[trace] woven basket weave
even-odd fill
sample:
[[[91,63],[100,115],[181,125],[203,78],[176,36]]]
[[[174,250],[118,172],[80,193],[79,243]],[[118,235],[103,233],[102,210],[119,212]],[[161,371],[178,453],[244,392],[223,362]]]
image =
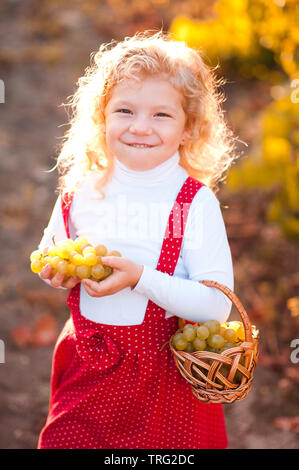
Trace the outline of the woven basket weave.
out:
[[[243,306],[237,296],[227,287],[219,283],[212,281],[199,281],[204,285],[217,288],[223,292],[230,299],[237,310],[243,323],[245,332],[245,340],[239,345],[219,353],[207,351],[196,351],[191,353],[177,350],[173,347],[172,341],[175,335],[170,338],[169,345],[172,352],[177,367],[182,376],[190,383],[193,393],[197,399],[203,402],[220,403],[230,403],[245,398],[250,390],[253,377],[253,372],[257,364],[258,352],[259,331],[251,324],[248,316]],[[225,375],[221,370],[224,364],[230,370]],[[183,328],[179,328],[175,334],[182,332]],[[236,379],[236,373],[239,377],[238,382]]]

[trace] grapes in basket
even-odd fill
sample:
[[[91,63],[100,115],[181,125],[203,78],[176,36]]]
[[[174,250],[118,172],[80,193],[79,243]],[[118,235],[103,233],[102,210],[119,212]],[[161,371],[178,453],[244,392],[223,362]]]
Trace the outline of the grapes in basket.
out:
[[[243,323],[239,321],[234,321],[221,323],[216,320],[210,320],[202,324],[185,324],[182,330],[174,335],[172,342],[174,348],[179,351],[193,352],[198,351],[209,351],[219,353],[223,352],[225,350],[238,346],[245,338],[245,333]]]
[[[200,356],[202,363],[200,366],[198,362],[192,370],[193,376],[201,382],[207,375],[209,368],[215,359],[209,357],[209,352],[220,354],[230,349],[237,348],[245,339],[245,332],[243,323],[239,321],[233,321],[221,323],[216,320],[210,320],[202,324],[185,324],[174,336],[172,340],[173,347],[178,351],[184,351],[190,353],[202,352],[207,351],[207,357]],[[230,368],[228,364],[223,363],[220,367],[219,371],[224,378],[229,376]],[[242,375],[237,369],[233,378],[233,384],[241,384]],[[242,355],[239,360],[241,366],[245,366],[245,357]],[[223,385],[222,381],[215,377],[215,383]]]
[[[52,273],[55,274],[58,272],[65,275],[64,280],[71,276],[77,276],[82,279],[91,279],[97,281],[104,280],[112,274],[113,268],[105,265],[102,261],[102,256],[122,256],[119,251],[113,250],[108,253],[108,251],[105,245],[92,246],[84,237],[78,237],[74,240],[70,239],[66,239],[55,244],[53,239],[55,245],[44,251],[36,250],[31,253],[30,258],[31,265],[30,265],[32,273],[39,273],[47,263],[51,264],[53,269]]]

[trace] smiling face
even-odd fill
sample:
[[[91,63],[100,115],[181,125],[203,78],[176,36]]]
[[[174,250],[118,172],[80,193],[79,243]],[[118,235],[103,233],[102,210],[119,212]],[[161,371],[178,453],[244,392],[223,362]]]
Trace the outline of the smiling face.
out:
[[[120,161],[130,169],[141,171],[152,169],[167,160],[178,150],[179,146],[185,143],[189,136],[189,132],[185,128],[186,118],[182,103],[183,97],[167,80],[155,77],[151,77],[138,82],[136,80],[130,79],[115,86],[105,109],[106,133],[106,142],[111,153]]]

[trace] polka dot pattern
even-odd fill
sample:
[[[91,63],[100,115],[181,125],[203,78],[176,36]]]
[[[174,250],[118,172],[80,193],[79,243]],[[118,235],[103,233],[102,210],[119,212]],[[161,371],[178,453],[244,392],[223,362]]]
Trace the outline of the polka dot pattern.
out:
[[[227,448],[227,440],[222,405],[201,403],[193,395],[190,386],[178,372],[169,347],[160,348],[178,328],[176,316],[165,319],[165,310],[149,300],[143,324],[130,326],[118,326],[95,323],[80,314],[80,284],[70,291],[67,303],[71,310],[71,315],[59,336],[54,350],[52,370],[50,404],[48,418],[39,438],[38,448],[68,448],[72,449],[93,448],[118,449],[122,448],[135,449],[180,449]],[[173,275],[180,251],[189,209],[193,199],[202,184],[188,176],[182,187],[170,214],[157,267],[159,271]],[[68,235],[68,219],[72,196],[63,202],[63,215]]]

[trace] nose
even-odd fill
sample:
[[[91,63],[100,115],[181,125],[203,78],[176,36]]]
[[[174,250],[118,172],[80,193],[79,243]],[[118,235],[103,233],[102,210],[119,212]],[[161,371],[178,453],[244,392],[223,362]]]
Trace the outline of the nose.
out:
[[[151,135],[152,133],[152,129],[149,120],[144,116],[145,117],[139,116],[137,116],[131,124],[130,129],[129,129],[132,134],[139,135]]]

